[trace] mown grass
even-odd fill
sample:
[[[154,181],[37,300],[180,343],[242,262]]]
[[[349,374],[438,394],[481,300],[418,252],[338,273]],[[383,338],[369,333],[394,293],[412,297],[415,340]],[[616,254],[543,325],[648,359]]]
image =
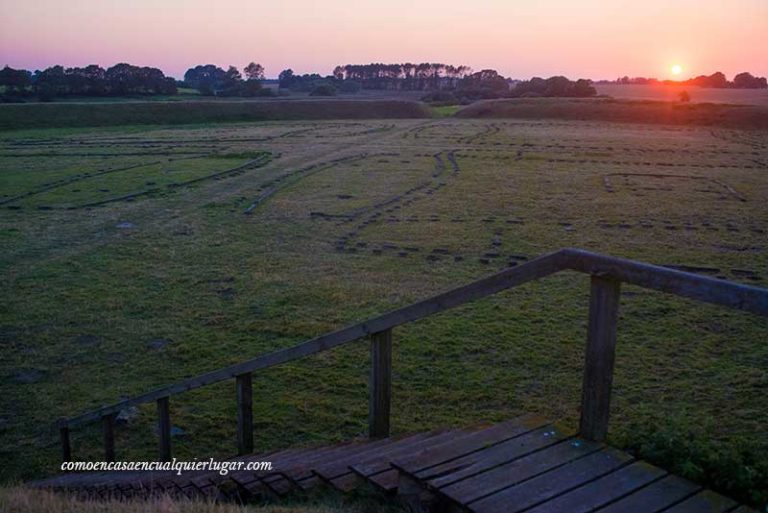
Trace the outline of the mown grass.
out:
[[[0,130],[10,130],[46,127],[81,127],[153,124],[179,124],[282,120],[329,119],[424,118],[429,116],[428,108],[416,102],[392,100],[347,101],[341,100],[241,101],[202,101],[176,101],[123,102],[47,103],[15,104],[0,105]]]
[[[46,202],[33,196],[0,209],[0,266],[4,293],[0,301],[0,336],[6,356],[0,364],[0,454],[3,480],[32,478],[56,472],[58,451],[54,420],[301,341],[506,268],[509,255],[532,257],[570,245],[655,263],[717,268],[715,275],[764,287],[768,276],[766,245],[768,184],[763,181],[766,140],[760,133],[676,127],[554,122],[444,119],[382,122],[278,123],[135,129],[12,133],[0,146],[2,182],[21,190],[66,175],[126,162],[126,148],[157,143],[156,151],[198,151],[211,170],[230,162],[212,155],[238,156],[263,149],[281,157],[242,175],[93,209],[39,210]],[[766,380],[768,322],[751,315],[625,286],[622,301],[610,439],[756,505],[766,501],[765,470],[757,456],[768,452]],[[496,421],[533,411],[574,428],[577,423],[588,298],[588,278],[566,272],[395,330],[393,424],[396,433]],[[338,441],[366,435],[368,348],[363,341],[256,374],[255,429],[258,450]],[[172,420],[183,432],[172,441],[178,458],[232,456],[235,445],[234,384],[226,382],[173,397]],[[147,459],[155,456],[154,405],[148,405],[116,432],[118,459]],[[101,459],[100,428],[95,425],[72,432],[77,459]],[[731,186],[744,202],[713,181],[613,176],[609,193],[603,177],[620,172],[677,174],[713,179]],[[104,189],[141,182],[154,168],[105,175]],[[299,171],[346,155],[367,155],[314,173]],[[423,183],[443,188],[406,195],[386,208],[374,207]],[[19,139],[39,141],[43,150],[71,156],[35,156]],[[710,471],[720,463],[741,473],[731,481]],[[248,216],[242,212],[267,189],[275,191]],[[113,156],[74,157],[77,148],[99,149]],[[176,162],[179,172],[200,172],[195,159]],[[691,440],[683,454],[665,438]],[[351,220],[317,217],[317,213],[359,216]],[[689,426],[708,426],[707,431],[680,427],[681,414]],[[451,149],[460,169],[455,174],[447,155]],[[355,231],[341,252],[338,239]]]

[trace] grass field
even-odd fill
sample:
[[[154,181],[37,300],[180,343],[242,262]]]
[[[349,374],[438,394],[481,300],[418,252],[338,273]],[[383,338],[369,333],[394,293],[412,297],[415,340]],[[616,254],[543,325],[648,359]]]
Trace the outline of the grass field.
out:
[[[0,461],[3,480],[31,478],[55,472],[59,451],[52,422],[152,388],[281,348],[569,245],[762,286],[768,285],[768,133],[718,128],[574,121],[440,118],[407,120],[291,121],[212,125],[17,130],[0,132],[0,343]],[[768,498],[766,452],[768,448],[768,320],[626,286],[622,298],[611,431],[611,441],[672,462],[693,478],[708,480],[755,503]],[[505,419],[533,411],[574,428],[578,417],[589,280],[578,274],[562,274],[395,330],[393,424],[397,433]],[[364,341],[254,376],[256,441],[259,450],[348,439],[366,433],[368,349]],[[235,451],[235,394],[229,381],[172,398],[175,457],[228,457]],[[155,456],[154,409],[150,404],[117,430],[117,459],[147,459]],[[96,425],[73,433],[75,459],[100,459],[100,428]],[[741,473],[729,482],[714,467]]]
[[[678,101],[680,92],[685,91],[689,93],[692,102],[743,104],[768,106],[768,89],[724,89],[704,88],[692,86],[655,84],[656,85],[631,85],[595,84],[598,94],[610,96],[617,99],[632,99],[664,101]]]

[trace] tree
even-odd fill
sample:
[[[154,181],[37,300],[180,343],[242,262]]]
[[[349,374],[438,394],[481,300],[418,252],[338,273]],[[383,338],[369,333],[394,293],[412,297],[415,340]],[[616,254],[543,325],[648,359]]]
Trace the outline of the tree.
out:
[[[733,88],[744,88],[755,89],[764,88],[768,87],[768,84],[765,77],[756,77],[747,72],[743,72],[736,75],[733,80]]]
[[[257,63],[251,62],[244,68],[244,72],[247,80],[253,80],[257,81],[264,80],[265,76],[265,71],[263,66]]]
[[[6,86],[6,93],[11,94],[21,94],[25,92],[27,87],[32,84],[32,76],[30,72],[26,70],[18,70],[5,66],[0,72],[0,85]]]
[[[279,88],[283,88],[288,89],[292,87],[295,78],[294,73],[292,69],[286,69],[281,72],[278,77]]]
[[[678,94],[678,100],[685,103],[690,102],[691,98],[689,93],[688,92],[684,90],[685,91],[680,91]]]

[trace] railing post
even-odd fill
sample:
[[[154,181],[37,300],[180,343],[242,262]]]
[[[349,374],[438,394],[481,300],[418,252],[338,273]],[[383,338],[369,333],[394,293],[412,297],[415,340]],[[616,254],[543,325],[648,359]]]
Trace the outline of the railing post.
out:
[[[369,388],[369,437],[374,438],[385,437],[389,436],[390,430],[391,377],[392,337],[391,328],[371,335],[371,368]]]
[[[157,400],[158,420],[159,450],[159,461],[171,461],[171,426],[169,406],[169,397],[167,396]]]
[[[591,280],[591,288],[587,342],[585,354],[585,367],[583,381],[580,426],[580,436],[589,440],[604,441],[607,436],[615,355],[616,331],[620,294],[620,281],[604,276],[592,275]]]
[[[237,433],[238,455],[249,454],[253,452],[254,445],[253,434],[253,409],[252,376],[251,372],[236,376],[237,416]]]
[[[102,422],[104,441],[105,461],[110,462],[115,461],[115,449],[114,434],[115,414],[110,414],[102,417]]]
[[[68,425],[64,424],[60,424],[59,430],[60,436],[61,445],[62,453],[62,461],[67,462],[72,461],[72,455],[70,437],[70,431]]]

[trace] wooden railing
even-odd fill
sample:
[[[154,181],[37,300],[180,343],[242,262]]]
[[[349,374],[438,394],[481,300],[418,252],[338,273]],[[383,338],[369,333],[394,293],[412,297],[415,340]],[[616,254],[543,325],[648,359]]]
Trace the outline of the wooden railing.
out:
[[[115,458],[114,437],[115,416],[124,408],[155,401],[157,405],[160,460],[171,459],[171,425],[169,403],[171,396],[228,379],[235,379],[237,407],[237,442],[239,455],[253,452],[252,389],[252,374],[257,371],[324,351],[369,336],[371,347],[371,365],[369,389],[369,437],[389,436],[390,427],[392,332],[393,328],[564,270],[573,270],[591,275],[591,291],[581,406],[580,435],[590,440],[603,441],[607,435],[613,373],[620,288],[622,282],[669,293],[684,297],[768,316],[768,289],[754,287],[639,262],[611,257],[576,249],[563,249],[433,297],[285,349],[207,373],[74,417],[59,421],[63,460],[71,461],[70,428],[100,420],[103,426],[105,458],[110,461]]]

